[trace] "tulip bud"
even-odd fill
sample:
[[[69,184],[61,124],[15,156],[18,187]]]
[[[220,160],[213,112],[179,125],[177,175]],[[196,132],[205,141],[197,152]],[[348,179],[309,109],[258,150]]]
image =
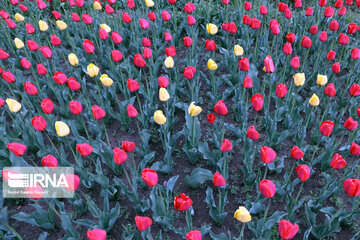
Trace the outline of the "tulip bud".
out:
[[[284,219],[280,221],[278,227],[278,231],[282,239],[291,239],[295,236],[299,229],[299,226],[296,224],[292,224],[292,223]]]
[[[244,49],[239,45],[235,45],[234,50],[234,55],[237,56],[242,56],[244,53]]]
[[[313,106],[318,106],[320,102],[320,100],[318,96],[314,93],[310,99],[309,100],[309,104]]]
[[[94,1],[94,7],[93,5],[94,9],[95,10],[102,10],[102,6],[101,5],[98,1]]]
[[[58,28],[62,31],[66,29],[67,28],[67,24],[64,22],[60,20],[56,21],[56,24]]]
[[[70,133],[70,129],[66,123],[61,121],[56,121],[55,123],[55,127],[58,137],[62,137],[66,136]]]
[[[167,90],[165,89],[167,88],[160,88],[159,93],[159,97],[160,101],[165,102],[169,100],[170,96]]]
[[[21,156],[25,154],[27,147],[28,146],[15,142],[11,143],[10,142],[7,146],[7,148],[11,151],[17,156]]]
[[[156,171],[153,170],[149,168],[142,169],[141,176],[144,181],[149,187],[153,187],[157,184],[158,180],[158,176],[156,172]]]
[[[334,127],[334,122],[330,121],[325,121],[321,123],[320,127],[320,131],[323,136],[329,136],[331,133]]]
[[[180,196],[176,196],[174,200],[174,206],[175,210],[185,211],[189,209],[192,206],[193,202],[188,196],[183,193],[181,193]]]
[[[222,115],[222,116],[227,114],[228,112],[228,110],[224,102],[224,100],[220,100],[215,104],[214,108],[214,112],[215,112],[220,115]]]
[[[223,152],[228,152],[228,151],[232,150],[233,146],[230,140],[226,139],[223,139],[222,144],[220,150]]]
[[[20,49],[24,47],[24,43],[18,38],[15,38],[14,41],[15,45],[17,49]]]
[[[151,226],[153,222],[151,218],[147,217],[137,216],[135,218],[135,222],[137,227],[139,231],[143,231],[147,229]]]
[[[172,57],[170,56],[169,56],[165,59],[164,63],[166,68],[173,68],[174,64],[174,61]]]
[[[352,142],[352,143],[349,150],[352,155],[360,155],[360,145],[359,145],[354,142]]]
[[[7,104],[11,112],[16,113],[22,108],[21,102],[20,104],[18,101],[17,101],[13,99],[9,98],[6,99],[6,104]]]
[[[93,64],[89,64],[87,67],[87,72],[90,77],[94,77],[98,75],[99,71],[99,68]]]
[[[305,73],[297,73],[292,77],[294,78],[294,82],[296,86],[300,86],[304,85],[305,79]]]
[[[17,13],[15,15],[15,20],[19,22],[21,22],[25,20],[25,19],[21,14]]]
[[[307,181],[310,176],[310,170],[308,166],[304,164],[300,164],[302,165],[297,166],[296,170],[298,178],[302,181],[304,182]]]
[[[248,129],[246,137],[252,140],[256,140],[259,139],[260,136],[258,132],[255,128],[254,126],[250,126],[250,128]]]
[[[69,63],[73,66],[74,66],[78,65],[79,61],[77,57],[74,53],[70,53],[68,56]]]
[[[100,80],[104,86],[108,87],[112,86],[113,82],[113,80],[106,74],[102,74],[100,78]]]
[[[95,229],[87,231],[87,238],[90,240],[106,240],[106,231],[102,229]],[[95,3],[99,3],[98,2],[94,2],[94,6],[95,8]]]
[[[341,169],[345,167],[346,166],[346,162],[340,154],[335,153],[333,156],[333,157],[330,163],[330,167],[332,167],[334,169]]]
[[[156,123],[160,125],[164,125],[166,122],[166,118],[161,110],[157,110],[154,114],[153,118]]]
[[[318,74],[317,77],[317,84],[322,85],[322,86],[326,84],[328,81],[328,79],[326,75],[322,75]]]
[[[210,59],[209,59],[207,64],[208,68],[209,69],[213,71],[217,69],[218,67],[218,66],[215,62],[214,60]]]
[[[277,154],[276,153],[272,148],[266,146],[262,146],[264,147],[261,147],[260,152],[261,160],[265,163],[267,164],[272,163],[275,159]]]
[[[58,165],[58,161],[55,157],[51,155],[46,155],[48,156],[43,157],[41,161],[41,163],[42,165],[47,167],[50,168],[56,168]]]
[[[38,25],[39,23],[39,27],[41,31],[47,31],[48,29],[48,25],[45,21],[39,20]]]
[[[45,99],[42,99],[41,107],[45,114],[49,114],[53,112],[54,108],[53,102],[48,98],[43,98]]]
[[[351,131],[357,128],[358,126],[358,122],[356,121],[351,117],[349,117],[344,123],[344,127],[347,129]]]
[[[202,109],[201,107],[197,106],[194,104],[196,102],[191,102],[191,103],[188,108],[188,113],[193,117],[197,116],[201,113]]]
[[[236,212],[234,214],[234,218],[235,218],[239,221],[243,223],[250,222],[252,218],[251,217],[250,213],[249,212],[245,207],[241,206],[236,210]]]
[[[127,115],[131,118],[137,117],[138,113],[136,109],[133,105],[129,104],[127,107]]]
[[[264,197],[271,198],[273,197],[276,191],[275,184],[270,180],[265,179],[261,181],[260,181],[259,185],[259,189],[261,193]]]
[[[202,240],[202,238],[201,231],[197,230],[191,230],[193,231],[188,232],[185,237],[186,237],[186,240]],[[228,0],[222,0],[223,4],[224,2],[225,1],[230,1]]]
[[[291,151],[290,153],[291,157],[295,159],[296,160],[298,160],[304,157],[304,154],[300,148],[296,146],[294,146]]]
[[[358,179],[348,179],[343,182],[344,191],[351,197],[353,197],[360,196],[360,180]]]
[[[260,111],[263,107],[263,97],[262,95],[258,93],[251,97],[251,102],[253,107],[255,111]]]
[[[207,32],[212,35],[216,34],[218,31],[218,27],[215,25],[211,23],[210,23],[206,25]]]

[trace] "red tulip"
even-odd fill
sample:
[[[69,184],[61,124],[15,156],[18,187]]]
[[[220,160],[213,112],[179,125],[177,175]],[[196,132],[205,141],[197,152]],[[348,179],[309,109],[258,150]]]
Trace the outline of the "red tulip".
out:
[[[53,46],[59,46],[62,42],[57,36],[53,34],[52,36],[51,34],[51,42]]]
[[[100,39],[102,40],[106,40],[107,39],[109,35],[106,31],[105,29],[100,28],[98,31]]]
[[[294,146],[291,151],[290,154],[290,156],[296,160],[298,160],[304,157],[304,153],[303,152],[298,146]]]
[[[259,93],[252,96],[251,101],[253,107],[255,111],[260,111],[262,109],[263,105],[263,96]]]
[[[352,142],[352,143],[349,150],[352,155],[360,155],[360,145],[359,145],[354,142]]]
[[[252,6],[250,2],[244,2],[244,9],[247,10],[251,10],[252,8]]]
[[[156,14],[154,12],[150,12],[148,13],[148,17],[151,21],[155,21],[156,19]]]
[[[218,48],[217,47],[214,41],[212,40],[206,40],[205,45],[205,46],[208,51],[214,51]]]
[[[31,65],[31,63],[25,58],[21,58],[20,62],[22,67],[25,69],[30,69]]]
[[[52,103],[51,99],[47,98],[43,98],[45,99],[42,99],[41,107],[45,114],[49,114],[53,112],[54,108],[53,101]]]
[[[37,0],[37,4],[39,9],[42,10],[46,8],[47,7],[46,3],[41,0]]]
[[[260,14],[263,15],[267,15],[268,13],[268,8],[267,10],[266,6],[262,5],[260,7]]]
[[[169,48],[165,48],[165,52],[167,56],[175,57],[176,55],[176,50],[174,46],[170,46]]]
[[[24,85],[25,90],[28,94],[33,96],[37,94],[38,92],[38,90],[34,84],[30,82],[25,82]]]
[[[310,48],[312,46],[312,42],[310,38],[306,36],[304,36],[301,42],[301,45],[305,48]]]
[[[141,176],[144,181],[149,187],[153,187],[157,184],[158,180],[158,176],[156,172],[156,171],[153,170],[149,168],[142,169]]]
[[[335,153],[333,156],[333,157],[330,163],[330,167],[332,167],[334,169],[340,169],[345,167],[346,163],[346,162],[340,154]]]
[[[347,44],[349,42],[349,38],[346,34],[340,33],[338,40],[339,43],[343,45]]]
[[[83,47],[88,54],[93,53],[95,50],[94,43],[89,40],[84,40],[83,43]]]
[[[21,11],[26,12],[27,12],[28,8],[24,5],[23,4],[19,4],[19,7]]]
[[[327,95],[329,97],[334,97],[336,94],[336,90],[334,84],[335,83],[331,83],[327,85],[324,90],[325,95]]]
[[[56,83],[60,85],[65,84],[67,80],[67,76],[63,73],[61,72],[58,72],[54,73],[54,74],[53,78]]]
[[[10,19],[5,19],[5,21],[10,29],[13,29],[17,27],[17,24]]]
[[[218,114],[218,115],[222,115],[223,116],[227,114],[228,112],[228,110],[224,102],[224,100],[220,100],[215,104],[214,108],[214,112]]]
[[[120,44],[123,40],[120,34],[116,32],[112,32],[111,37],[115,45],[116,44]]]
[[[323,136],[329,136],[331,133],[334,127],[334,122],[330,121],[325,121],[321,123],[320,128],[320,132],[321,132]]]
[[[56,11],[52,11],[52,13],[53,17],[57,20],[61,18],[62,16],[62,14]]]
[[[310,33],[314,35],[316,35],[318,33],[318,29],[317,25],[314,25],[310,28],[309,33]]]
[[[122,144],[122,149],[126,152],[130,152],[134,151],[136,146],[134,142],[128,141],[123,141]]]
[[[328,6],[329,7],[326,7],[324,12],[324,16],[328,18],[332,17],[334,14],[334,9],[332,7]]]
[[[169,12],[165,10],[164,9],[161,13],[161,18],[162,16],[163,21],[167,22],[168,21],[171,19],[171,16]]]
[[[308,16],[312,16],[313,14],[313,8],[310,7],[306,9],[306,11],[305,15]]]
[[[248,89],[252,88],[253,86],[253,82],[250,76],[248,75],[246,75],[244,79],[243,86],[243,88]]]
[[[26,23],[25,26],[28,34],[33,34],[35,32],[35,28],[29,23]]]
[[[300,164],[302,165],[297,166],[296,170],[298,178],[302,181],[304,182],[307,181],[310,176],[310,170],[308,166],[304,164]]]
[[[357,128],[358,126],[358,122],[356,121],[351,117],[349,117],[344,123],[344,127],[347,129],[351,131]]]
[[[105,7],[105,11],[107,14],[111,14],[114,13],[114,9],[108,4],[106,4]]]
[[[83,109],[81,103],[77,101],[74,100],[70,102],[69,105],[70,112],[75,115],[77,115],[81,113]]]
[[[360,85],[358,84],[352,84],[349,90],[350,95],[355,97],[360,95]]]
[[[128,23],[130,23],[132,20],[129,14],[125,12],[122,14],[122,18],[123,22]]]
[[[115,163],[119,165],[120,164],[124,163],[126,160],[128,156],[126,152],[123,150],[117,147],[113,149],[113,159]]]
[[[275,69],[273,61],[270,55],[268,55],[264,60],[265,71],[268,73],[273,73]]]
[[[39,131],[43,131],[47,128],[47,124],[44,118],[40,116],[34,116],[32,120],[32,124],[35,130]]]
[[[337,62],[333,64],[331,68],[334,73],[339,73],[341,70],[340,64],[341,63]]]
[[[118,50],[112,50],[112,59],[114,62],[118,62],[122,60],[123,56],[121,52]]]
[[[56,168],[58,165],[58,161],[55,157],[51,155],[46,155],[48,156],[43,157],[41,161],[41,163],[42,165],[47,167],[50,168]]]
[[[78,144],[76,145],[76,149],[81,155],[85,157],[89,155],[93,152],[93,148],[90,144],[86,143],[82,143],[84,144]]]
[[[259,185],[259,189],[261,193],[264,197],[271,198],[273,197],[276,191],[275,184],[270,180],[265,179],[261,181],[260,181]]]
[[[148,59],[152,57],[152,52],[150,48],[144,48],[143,50],[143,54],[145,59]]]
[[[222,142],[220,150],[223,152],[227,152],[231,150],[232,150],[233,146],[230,140],[226,139],[223,139]]]
[[[176,196],[174,200],[174,204],[175,210],[185,211],[189,209],[192,206],[193,202],[188,196],[183,193],[181,193],[180,196]]]
[[[80,16],[77,14],[73,12],[72,15],[72,20],[75,22],[79,22],[80,20]]]
[[[152,44],[150,40],[146,37],[145,36],[142,40],[142,43],[143,47],[151,47]]]
[[[292,13],[290,9],[291,8],[287,8],[284,13],[284,17],[288,19],[291,19],[292,17]]]
[[[158,78],[158,82],[160,87],[167,88],[169,84],[169,80],[164,76],[159,76]]]
[[[0,10],[0,15],[4,20],[9,18],[10,14],[9,16],[9,13],[4,10]]]
[[[135,4],[133,0],[128,0],[127,3],[127,5],[129,9],[133,9],[135,6]]]
[[[282,98],[283,96],[284,98],[287,93],[288,89],[286,85],[281,83],[277,85],[276,88],[276,93],[277,97]]]
[[[7,52],[0,48],[0,60],[5,60],[9,58],[9,54]]]
[[[252,20],[248,15],[244,15],[242,19],[243,23],[246,25],[251,25]]]
[[[252,140],[256,140],[259,139],[260,136],[258,132],[255,128],[254,126],[250,126],[247,132],[246,137]]]
[[[196,72],[196,68],[195,68],[192,66],[187,66],[184,70],[184,77],[190,80],[193,79],[194,76]]]
[[[196,7],[193,3],[189,2],[190,3],[186,3],[184,7],[184,11],[188,13],[191,13],[196,10]]]
[[[319,36],[319,40],[323,42],[327,41],[327,33],[328,32],[325,31],[321,32]]]
[[[300,63],[299,58],[300,57],[296,56],[292,58],[290,63],[291,65],[294,69],[298,69],[300,67]]]
[[[266,146],[262,146],[264,147],[261,147],[260,152],[261,160],[265,163],[267,164],[272,162],[274,161],[276,157],[276,152],[271,148]]]
[[[127,115],[132,118],[137,117],[138,113],[136,109],[133,105],[129,104],[127,107]]]
[[[16,78],[15,80],[15,76],[10,72],[8,71],[3,71],[2,74],[3,81],[4,80],[9,83],[11,83],[15,82]]]
[[[216,116],[212,113],[211,113],[207,115],[207,119],[209,123],[213,124],[216,120]]]
[[[142,54],[137,53],[134,57],[134,63],[136,66],[141,68],[146,66],[146,62],[145,61],[141,55]]]
[[[326,6],[327,2],[327,0],[319,0],[319,6],[321,7]]]
[[[292,239],[297,233],[299,229],[299,227],[297,224],[293,224],[290,222],[286,220],[282,219],[279,223],[278,227],[278,231],[282,239]]]
[[[40,46],[40,50],[44,57],[48,59],[52,57],[52,52],[50,48],[46,46],[42,46],[41,48]]]
[[[327,59],[330,61],[334,60],[336,56],[336,52],[332,50],[330,50],[327,55]]]
[[[38,45],[35,41],[29,40],[27,41],[27,45],[30,51],[34,51],[38,50],[39,46]]]
[[[0,100],[0,107],[4,106],[5,102],[5,99],[4,101],[1,97]]]
[[[71,90],[76,91],[80,89],[81,87],[80,83],[78,82],[77,81],[75,78],[71,77],[69,78],[68,78],[67,82],[68,86]]]
[[[272,34],[276,35],[280,34],[280,29],[278,21],[276,19],[272,19],[270,22],[270,23],[269,27],[272,33]]]
[[[128,88],[130,92],[134,92],[138,90],[139,88],[139,83],[136,81],[130,78],[127,80],[127,82]]]
[[[286,36],[287,41],[290,43],[291,43],[295,42],[296,36],[294,33],[288,33]]]
[[[343,5],[343,0],[337,0],[334,5],[335,8],[341,8]]]
[[[290,43],[288,42],[284,44],[283,49],[284,54],[289,55],[292,53],[292,48]]]
[[[37,73],[40,75],[46,75],[47,74],[47,70],[44,65],[40,64],[37,64]]]
[[[349,34],[353,34],[356,33],[357,29],[358,28],[356,24],[352,23],[351,22],[348,26],[347,30]]]
[[[202,238],[201,231],[197,230],[193,230],[189,232],[188,232],[185,237],[186,237],[186,240],[202,240]]]
[[[164,32],[164,40],[167,41],[171,41],[172,39],[172,35],[170,33],[166,32]]]
[[[346,193],[351,197],[359,196],[360,194],[360,180],[358,179],[348,179],[344,181],[343,186]]]
[[[354,48],[353,50],[352,48],[351,54],[351,58],[354,59],[359,59],[360,57],[360,49],[358,48]]]
[[[72,192],[76,190],[79,187],[80,183],[80,177],[76,175],[71,174],[67,174],[65,177],[67,182],[69,185],[69,187],[65,187],[68,191]]]
[[[91,16],[88,14],[83,14],[82,17],[82,21],[87,25],[88,25],[92,24],[93,20]]]
[[[226,181],[224,177],[218,172],[216,172],[213,176],[213,185],[217,187],[221,187],[226,185]]]
[[[42,188],[42,187],[37,184],[35,185],[37,186],[33,186],[31,185],[25,188],[25,194],[26,194],[28,198],[30,198],[34,200],[38,200],[42,198],[44,193],[43,189]]]
[[[250,28],[251,27],[253,29],[259,29],[261,27],[261,23],[260,20],[259,20],[255,17],[254,16],[251,20]]]
[[[249,71],[249,62],[247,57],[243,57],[245,58],[241,58],[238,63],[238,65],[240,69],[240,70],[245,72]]]
[[[16,156],[21,156],[25,154],[27,148],[26,145],[25,145],[15,142],[11,143],[10,142],[7,146],[9,150],[13,152]]]
[[[92,112],[95,119],[97,120],[101,119],[105,117],[106,113],[102,108],[96,105],[92,106]]]
[[[106,240],[106,231],[102,229],[95,229],[87,231],[87,238],[90,240]]]
[[[139,23],[141,28],[143,29],[147,29],[149,26],[149,22],[147,20],[143,19],[139,19]]]
[[[330,30],[333,31],[337,31],[339,29],[339,25],[336,19],[335,19],[331,21],[329,27]]]
[[[152,220],[152,219],[148,217],[136,216],[135,218],[135,222],[137,227],[139,231],[143,231],[147,229],[151,226],[153,221]]]

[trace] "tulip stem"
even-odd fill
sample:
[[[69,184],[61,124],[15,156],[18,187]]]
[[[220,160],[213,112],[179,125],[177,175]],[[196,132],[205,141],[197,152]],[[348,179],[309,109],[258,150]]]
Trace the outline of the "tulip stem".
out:
[[[316,151],[317,152],[319,145],[321,141],[318,141],[317,145],[316,146],[312,155],[312,157],[310,161],[310,165],[311,167],[314,159]]]
[[[90,140],[90,137],[88,132],[86,126],[85,122],[83,118],[85,117],[83,113],[82,116],[81,121],[83,126],[88,139]]]
[[[111,148],[111,146],[108,135],[106,125],[104,121],[103,120],[103,124],[106,138],[108,146],[110,146]]]
[[[19,240],[23,240],[23,239],[15,229],[13,228],[7,223],[1,219],[0,218],[0,223],[4,225],[6,227],[13,233],[14,233]]]
[[[164,140],[164,150],[166,153],[167,147],[167,133],[165,124],[167,123],[163,124],[163,128]]]
[[[162,194],[162,190],[161,192],[159,185],[158,187],[159,195],[161,199],[161,202],[163,206],[164,212],[167,212],[166,205],[164,202],[165,201]]]
[[[268,167],[269,166],[265,165],[265,169],[263,179],[266,179],[267,175]]]
[[[127,171],[124,165],[123,168],[123,169],[126,177],[129,184],[129,187],[132,186],[132,182],[131,182]]]
[[[269,90],[268,105],[268,109],[267,107],[268,113],[270,113],[270,105],[271,99],[272,89],[272,85],[271,76],[270,74],[269,85]]]
[[[47,137],[52,146],[59,158],[61,158],[61,156],[54,144],[47,132],[45,132],[45,134]]]
[[[244,238],[243,234],[244,236],[244,231],[246,223],[242,223],[241,231],[240,236],[240,240],[243,240]]]
[[[266,221],[267,216],[271,203],[271,198],[269,198],[269,201],[264,213],[263,221],[262,225],[264,226]]]
[[[192,227],[192,221],[191,212],[191,208],[190,207],[187,211],[186,209],[186,218],[187,230],[190,231],[191,231]]]
[[[195,143],[195,117],[196,116],[192,117],[192,133],[191,146],[194,147]]]
[[[302,182],[299,190],[297,194],[292,208],[294,208],[296,205],[300,195],[301,191],[303,190],[304,182]],[[294,216],[295,211],[292,211],[289,216],[289,221],[293,220],[292,219],[293,214]]]

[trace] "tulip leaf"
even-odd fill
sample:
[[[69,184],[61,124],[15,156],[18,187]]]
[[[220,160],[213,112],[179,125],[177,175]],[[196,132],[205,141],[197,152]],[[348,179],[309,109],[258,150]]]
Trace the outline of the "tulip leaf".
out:
[[[197,188],[206,181],[212,180],[213,176],[212,172],[209,170],[201,168],[195,168],[191,173],[191,175],[189,175],[184,178],[184,182],[190,187],[193,189],[195,189]]]

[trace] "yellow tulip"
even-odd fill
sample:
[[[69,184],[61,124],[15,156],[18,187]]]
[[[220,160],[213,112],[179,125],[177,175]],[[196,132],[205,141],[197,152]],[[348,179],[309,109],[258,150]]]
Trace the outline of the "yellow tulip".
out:
[[[77,57],[74,53],[70,53],[68,56],[68,59],[71,65],[74,66],[78,64],[79,62],[78,58]]]
[[[154,114],[153,118],[156,123],[160,125],[162,125],[166,123],[166,118],[161,110],[157,110]]]
[[[297,73],[292,77],[294,78],[294,82],[296,86],[300,86],[304,85],[305,79],[305,73]]]
[[[154,6],[154,2],[151,0],[145,0],[145,2],[146,6],[150,8]]]
[[[100,24],[100,28],[104,29],[107,33],[110,33],[112,29],[106,24]]]
[[[216,34],[218,31],[218,27],[214,24],[210,23],[206,25],[207,32],[212,35]]]
[[[18,101],[17,101],[13,99],[9,98],[8,99],[7,97],[6,102],[11,112],[16,113],[22,108],[21,102],[20,104]]]
[[[99,68],[93,64],[89,64],[87,67],[87,72],[90,77],[94,77],[98,75],[99,71]]]
[[[234,214],[234,218],[235,218],[239,221],[243,223],[250,222],[252,218],[251,217],[250,213],[249,212],[245,207],[241,206],[236,210],[236,212]]]
[[[217,69],[218,67],[218,66],[215,62],[214,60],[210,59],[209,59],[207,63],[207,65],[208,69],[213,70],[213,71]]]
[[[169,56],[165,59],[164,63],[166,68],[172,68],[174,65],[174,61],[172,57],[170,56]]]
[[[15,15],[15,20],[19,22],[21,22],[25,20],[25,19],[21,14],[17,13]]]
[[[318,74],[317,77],[317,83],[318,85],[322,85],[322,86],[326,84],[328,81],[328,79],[326,75],[322,75]]]
[[[39,27],[41,31],[47,31],[48,29],[48,25],[45,21],[39,20],[38,25],[39,23]]]
[[[55,128],[58,136],[61,137],[67,136],[70,132],[70,129],[66,123],[61,121],[56,121],[55,124]]]
[[[15,38],[14,41],[15,45],[17,49],[20,49],[24,47],[24,43],[18,38]]]
[[[164,87],[160,88],[159,93],[159,97],[160,101],[161,101],[165,102],[169,100],[170,96],[167,90],[165,89],[167,88],[162,88]]]
[[[242,56],[244,53],[244,49],[239,45],[235,45],[234,50],[234,55],[237,56]]]
[[[196,106],[194,103],[196,102],[191,102],[191,103],[188,108],[188,113],[193,117],[197,116],[202,112],[202,108],[200,106]]]
[[[67,24],[63,21],[60,20],[56,21],[56,24],[61,31],[66,29],[67,28]]]
[[[102,74],[100,78],[100,80],[104,86],[108,87],[112,86],[113,82],[113,80],[106,74]]]
[[[102,8],[101,4],[99,2],[95,1],[94,4],[94,9],[97,10],[101,10]]]
[[[314,93],[310,99],[309,102],[310,105],[314,106],[318,106],[320,102],[320,100],[318,96]]]

